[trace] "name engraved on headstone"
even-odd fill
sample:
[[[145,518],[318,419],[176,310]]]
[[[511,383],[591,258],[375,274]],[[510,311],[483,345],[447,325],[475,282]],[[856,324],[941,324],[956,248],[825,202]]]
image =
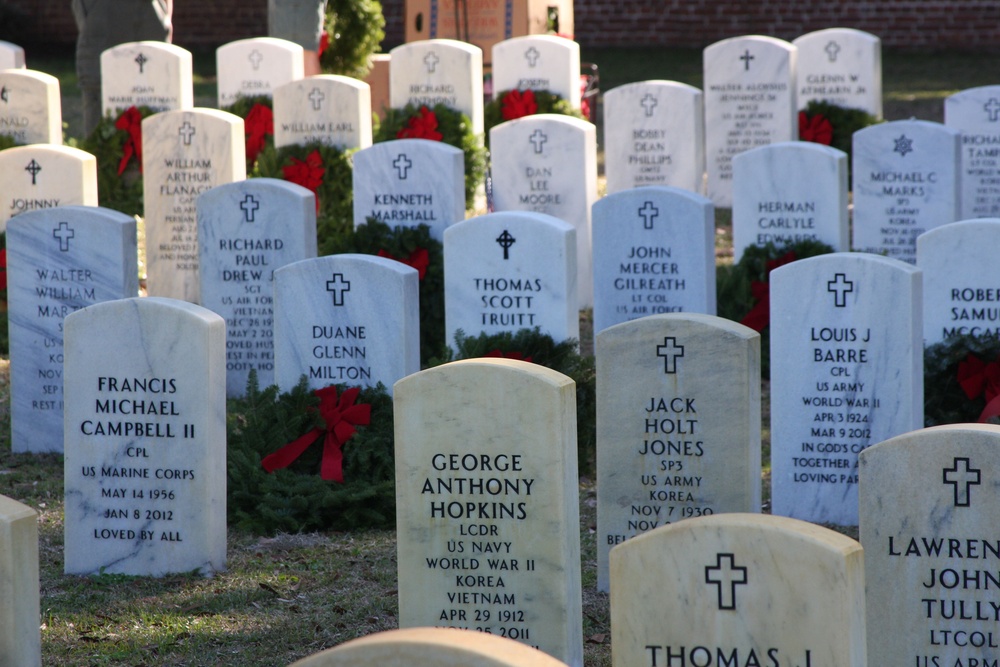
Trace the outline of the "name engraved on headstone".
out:
[[[960,219],[1000,217],[1000,86],[993,85],[964,90],[945,99],[945,125],[958,130],[962,133],[960,158],[961,178],[961,196]]]
[[[579,109],[581,104],[580,75],[580,45],[570,39],[553,35],[533,34],[508,39],[495,43],[492,48],[493,98],[508,90],[547,90],[567,101],[575,109]]]
[[[26,146],[17,146],[0,151],[0,183],[4,184],[0,194],[0,233],[6,228],[7,220],[23,212],[69,205],[98,206],[96,157],[84,151],[66,146],[47,144],[34,144]]]
[[[230,42],[219,47],[216,51],[218,89],[217,94],[219,109],[234,104],[239,97],[267,96],[271,97],[276,87],[304,77],[303,47],[291,41],[269,37],[258,37]]]
[[[798,48],[798,104],[800,109],[805,109],[812,100],[823,101],[843,107],[863,110],[877,118],[882,118],[882,84],[881,41],[874,35],[850,28],[831,28],[813,32],[800,36],[792,42]]]
[[[336,75],[318,75],[290,82],[275,89],[273,97],[274,127],[274,139],[276,148],[296,144],[302,145],[317,142],[343,149],[368,148],[372,143],[372,120],[371,89],[367,83],[348,77]]]
[[[178,46],[154,41],[141,41],[119,44],[101,53],[101,89],[103,113],[115,115],[132,106],[147,106],[157,112],[161,111],[192,108],[194,104],[192,64],[192,53]]]
[[[51,75],[26,69],[4,69],[0,68],[0,135],[7,135],[17,144],[24,145],[40,143],[62,145],[62,119],[59,81]]]

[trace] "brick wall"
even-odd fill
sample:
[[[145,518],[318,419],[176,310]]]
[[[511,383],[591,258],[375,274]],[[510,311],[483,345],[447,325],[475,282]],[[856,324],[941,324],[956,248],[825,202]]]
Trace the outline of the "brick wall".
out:
[[[683,47],[702,47],[724,38],[746,34],[761,34],[790,39],[814,30],[831,27],[852,27],[879,35],[885,46],[907,48],[1000,51],[1000,3],[990,0],[742,0],[575,0],[576,39],[585,46],[665,45]],[[175,43],[190,49],[213,48],[225,42],[266,33],[266,0],[174,0]],[[72,46],[76,33],[69,0],[0,0],[0,4],[19,11],[25,18],[25,32],[18,41],[39,46]],[[381,0],[387,21],[385,50],[402,42],[404,0]]]

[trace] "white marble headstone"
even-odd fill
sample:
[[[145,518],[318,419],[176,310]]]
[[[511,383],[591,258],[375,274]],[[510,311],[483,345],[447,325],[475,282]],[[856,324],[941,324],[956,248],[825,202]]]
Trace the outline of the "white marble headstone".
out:
[[[961,174],[959,159],[961,137],[959,131],[937,123],[917,120],[905,120],[873,125],[856,132],[853,138],[852,171],[853,218],[852,247],[855,251],[870,252],[913,263],[916,255],[915,241],[918,236],[931,229],[960,219],[960,190]]]
[[[798,82],[798,107],[803,110],[813,100],[824,101],[843,107],[863,110],[878,118],[882,118],[882,80],[881,41],[877,36],[859,30],[847,28],[830,28],[809,33],[796,38],[792,43],[799,51],[797,78]]]
[[[735,155],[755,147],[783,141],[795,141],[798,137],[798,122],[795,85],[796,75],[797,49],[790,43],[770,37],[747,36],[732,38],[711,44],[703,52],[705,123],[705,148],[707,167],[707,193],[718,207],[732,206],[732,159]]]
[[[859,542],[829,529],[800,521],[775,516],[731,513],[682,521],[641,535],[613,549],[611,556],[611,618],[612,664],[654,667],[706,666],[817,667],[824,665],[842,667],[866,667],[865,647],[864,554]]]
[[[39,576],[38,517],[34,509],[0,494],[0,660],[12,667],[41,667]]]
[[[508,90],[546,90],[568,101],[575,110],[581,107],[580,77],[581,73],[579,44],[573,40],[551,35],[528,35],[504,40],[495,44],[492,49],[492,74],[494,100]]]
[[[941,226],[920,235],[916,242],[916,264],[923,274],[923,333],[925,345],[946,341],[959,336],[1000,336],[1000,265],[997,261],[996,250],[1000,245],[1000,217],[960,221]]]
[[[10,42],[0,40],[0,70],[15,68],[26,68],[24,48]]]
[[[276,147],[317,142],[342,149],[366,148],[372,145],[372,111],[370,86],[366,83],[349,77],[336,75],[317,75],[289,82],[275,88],[273,96],[274,141]]]
[[[997,148],[1000,144],[1000,84],[968,89],[947,97],[944,103],[944,124],[961,132],[961,146],[959,163],[961,172],[960,219],[1000,217],[1000,152]]]
[[[394,396],[399,627],[444,626],[475,629],[530,644],[574,667],[583,667],[582,618],[575,385],[569,377],[533,363],[503,359],[472,359],[443,365],[406,377],[396,384]]]
[[[274,287],[275,381],[284,392],[293,389],[304,374],[313,390],[335,384],[347,384],[351,386],[374,386],[381,382],[391,393],[394,382],[420,369],[419,295],[417,270],[396,261],[371,255],[339,254],[296,262],[276,270]]]
[[[213,109],[192,109],[163,112],[147,117],[142,121],[143,143],[144,216],[146,227],[146,252],[147,290],[150,295],[181,299],[197,303],[199,298],[198,253],[196,203],[198,195],[218,185],[244,180],[246,169],[243,120],[235,115]]]
[[[697,314],[671,314],[650,316],[606,329],[596,337],[597,401],[597,526],[598,590],[609,590],[609,555],[611,547],[643,532],[688,518],[728,512],[759,512],[761,507],[760,336],[754,330],[722,318]]]
[[[192,54],[187,50],[175,45],[157,41],[141,41],[120,44],[101,53],[101,72],[102,114],[116,115],[133,106],[145,106],[157,111],[188,109],[194,107],[192,64]]]
[[[819,523],[858,525],[857,456],[864,447],[923,426],[923,368],[921,272],[912,265],[875,255],[856,253],[834,253],[796,261],[773,270],[770,275],[770,324],[772,513]]]
[[[424,106],[431,108],[437,104],[443,104],[470,117],[473,132],[479,134],[483,132],[483,56],[480,47],[460,41],[448,39],[432,39],[406,43],[391,50],[390,73],[390,105],[394,108],[401,108],[411,104],[417,108]]]
[[[798,141],[777,143],[752,149],[733,157],[733,208],[732,217],[734,262],[738,262],[746,248],[771,243],[779,247],[803,241],[817,241],[828,245],[839,251],[849,251],[848,196],[848,157],[843,151],[811,142]]]
[[[218,106],[222,108],[232,105],[239,97],[272,96],[274,89],[290,81],[303,78],[304,74],[303,47],[291,41],[270,37],[256,37],[227,43],[219,47],[216,52]]]
[[[79,149],[64,146],[36,144],[38,145],[18,146],[0,151],[0,184],[4,184],[0,192],[0,233],[4,230],[9,219],[14,216],[27,211],[70,205],[98,206],[98,201],[96,157]]]
[[[579,338],[579,308],[577,296],[576,246],[575,229],[566,222],[544,214],[525,212],[505,212],[488,214],[457,223],[446,230],[444,241],[445,283],[445,321],[446,343],[453,346],[456,333],[460,330],[469,337],[537,327],[558,342]]]
[[[0,135],[11,136],[16,143],[25,145],[42,143],[62,145],[62,117],[59,80],[49,74],[25,69],[0,70]]]
[[[701,90],[685,84],[669,81],[645,81],[620,86],[604,93],[603,117],[607,190],[609,194],[639,186],[654,185],[676,187],[699,193],[703,193],[705,164],[703,98]]]
[[[134,217],[100,207],[62,206],[57,208],[31,211],[9,221],[6,234],[8,283],[11,403],[11,444],[14,452],[63,452],[63,332],[65,315],[95,303],[138,296],[136,221]]]
[[[415,227],[426,223],[435,239],[442,240],[444,231],[448,226],[465,219],[465,192],[464,155],[462,150],[441,142],[423,139],[402,139],[377,143],[353,155],[353,206],[355,227],[366,223],[368,218],[374,218],[392,228],[398,226]]]
[[[1000,476],[995,465],[1000,449],[1000,427],[990,424],[965,424],[921,429],[878,444],[860,454],[860,539],[864,549],[868,619],[868,665],[916,664],[922,667],[991,664],[1000,657],[997,621],[1000,614],[1000,574],[994,564],[1000,556],[1000,540],[995,519],[1000,511]]]
[[[578,292],[582,308],[593,304],[591,236],[591,208],[597,197],[597,164],[596,127],[589,122],[557,114],[539,114],[505,122],[491,129],[490,138],[492,156],[493,200],[496,211],[522,210],[549,214],[573,225],[577,231]]]
[[[118,574],[153,576],[197,571],[206,576],[226,569],[226,474],[225,323],[221,317],[199,306],[172,299],[147,297],[118,300],[90,306],[67,316],[65,323],[65,573],[70,574]]]
[[[621,191],[598,200],[593,207],[594,331],[599,332],[610,326],[649,315],[673,312],[694,312],[714,315],[716,311],[715,230],[714,207],[709,199],[688,191],[674,188],[652,186]]]
[[[308,189],[282,180],[267,178],[256,178],[214,187],[197,198],[200,293],[202,305],[224,317],[227,326],[226,383],[228,396],[239,396],[245,393],[250,370],[256,370],[260,387],[274,385],[274,330],[273,321],[274,271],[289,263],[316,257],[317,247],[315,197]]]

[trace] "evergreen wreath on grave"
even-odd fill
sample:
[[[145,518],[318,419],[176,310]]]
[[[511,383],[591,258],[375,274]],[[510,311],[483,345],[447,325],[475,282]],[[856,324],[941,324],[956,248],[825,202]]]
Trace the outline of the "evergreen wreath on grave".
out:
[[[581,119],[586,119],[581,111],[573,108],[569,102],[558,95],[547,90],[514,90],[507,90],[502,92],[491,101],[484,106],[484,123],[487,140],[491,129],[501,123],[523,117],[538,114],[556,114],[565,115]]]
[[[380,3],[376,0],[328,0],[327,4],[324,37],[325,44],[320,48],[320,64],[324,73],[344,75],[364,80],[371,66],[370,58],[378,49],[384,37],[385,21]]]
[[[739,262],[731,265],[721,265],[717,267],[717,312],[719,316],[741,323],[761,333],[761,367],[762,377],[769,378],[769,324],[770,318],[769,295],[769,275],[772,270],[797,260],[834,252],[833,248],[819,241],[806,240],[780,246],[770,243],[763,246],[750,246],[745,249]]]
[[[426,106],[417,107],[410,104],[401,109],[395,108],[387,110],[379,128],[375,132],[374,142],[381,142],[406,138],[418,138],[439,141],[461,149],[464,155],[466,209],[473,208],[476,189],[485,182],[487,159],[487,153],[478,136],[473,133],[471,121],[466,115],[443,104],[438,104],[430,108]]]
[[[557,344],[551,336],[541,333],[539,327],[521,329],[515,333],[505,332],[494,334],[481,333],[478,337],[469,337],[463,331],[456,332],[454,355],[449,348],[443,358],[434,362],[444,363],[454,360],[487,357],[509,358],[538,364],[559,372],[573,379],[576,384],[578,466],[580,475],[593,475],[596,465],[596,369],[593,357],[579,355],[577,341],[570,339]]]
[[[280,393],[277,385],[261,389],[252,370],[245,397],[229,401],[227,430],[228,512],[229,525],[255,534],[293,533],[323,530],[347,530],[394,527],[395,519],[395,485],[392,400],[383,385],[358,391],[339,384],[315,392],[308,389],[305,376],[291,392]],[[324,478],[337,455],[329,450],[332,437],[342,453],[342,482]],[[274,467],[286,462],[296,456],[287,467]],[[267,459],[272,472],[263,467]]]
[[[925,427],[960,423],[1000,423],[1000,337],[992,335],[962,335],[928,346],[924,351],[924,399]]]
[[[881,122],[878,118],[862,110],[843,107],[827,102],[814,100],[809,102],[805,110],[799,112],[798,118],[799,128],[799,139],[831,146],[844,152],[850,157],[852,150],[852,137],[855,132],[864,128]]]
[[[266,148],[273,148],[274,144],[273,111],[273,103],[271,98],[266,96],[239,96],[233,104],[223,108],[222,110],[244,118],[246,170],[248,176],[255,173],[255,166],[261,152]]]
[[[20,145],[11,135],[0,133],[0,151],[13,147]]]
[[[431,360],[445,353],[444,286],[443,249],[442,243],[431,236],[429,227],[424,224],[414,227],[398,226],[394,228],[369,217],[365,223],[327,240],[320,254],[357,253],[389,257],[419,270],[421,365],[426,367]]]
[[[320,256],[330,254],[338,238],[353,231],[353,170],[350,156],[353,151],[347,151],[317,142],[307,144],[284,146],[276,150],[272,144],[264,148],[258,156],[254,176],[283,179],[310,189],[316,195],[318,250]]]
[[[131,106],[116,117],[110,115],[103,117],[88,137],[81,142],[80,148],[96,157],[98,176],[98,199],[101,206],[119,211],[128,215],[143,216],[142,140],[141,121],[157,112],[146,106],[139,107]]]

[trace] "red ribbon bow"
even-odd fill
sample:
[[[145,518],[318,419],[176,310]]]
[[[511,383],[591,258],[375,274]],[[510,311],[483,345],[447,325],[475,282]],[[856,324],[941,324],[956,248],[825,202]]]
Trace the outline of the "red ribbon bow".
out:
[[[524,354],[516,351],[508,352],[504,352],[499,349],[495,349],[482,355],[483,357],[490,358],[504,358],[528,362],[532,362],[532,357],[523,355]]]
[[[397,134],[397,138],[419,138],[438,141],[443,140],[443,135],[437,131],[438,123],[436,116],[427,106],[422,106],[417,114],[411,117],[405,127],[401,128]]]
[[[142,138],[141,125],[142,117],[137,107],[133,106],[123,112],[115,122],[116,129],[126,131],[129,136],[123,147],[123,154],[120,160],[117,172],[119,176],[124,172],[131,157],[135,155],[141,174],[142,168]]]
[[[355,426],[370,424],[371,406],[368,404],[353,405],[361,389],[356,387],[348,389],[337,400],[337,390],[335,385],[313,391],[320,399],[319,412],[327,428],[316,428],[263,459],[262,466],[269,473],[288,466],[316,441],[317,437],[325,434],[321,470],[321,479],[343,483],[343,458],[342,445],[356,433]]]
[[[7,290],[7,260],[6,249],[2,248],[0,251],[0,290]]]
[[[751,281],[751,293],[756,302],[755,306],[751,310],[739,323],[760,332],[769,324],[769,280],[764,282],[756,281]],[[768,279],[771,271],[797,260],[794,251],[790,251],[777,259],[766,261],[766,268]]]
[[[973,354],[969,352],[965,360],[960,362],[957,371],[957,380],[968,398],[973,399],[983,396],[987,404],[978,419],[978,423],[985,423],[992,417],[1000,416],[1000,360],[994,361],[987,364]]]
[[[273,111],[265,105],[257,103],[250,110],[245,120],[246,146],[246,160],[253,162],[265,146],[266,136],[274,134],[273,119]]]
[[[419,248],[410,253],[407,258],[402,258],[391,255],[383,249],[380,249],[377,254],[380,257],[388,258],[402,263],[411,267],[418,271],[418,279],[423,280],[429,265],[429,254],[427,249]]]
[[[536,101],[534,92],[530,90],[521,91],[517,90],[512,90],[503,97],[501,104],[501,112],[504,120],[511,120],[536,114],[538,109],[538,105]]]
[[[318,150],[313,150],[304,161],[295,157],[291,157],[293,164],[282,168],[284,179],[310,189],[316,196],[316,211],[319,212],[320,204],[317,189],[322,184],[325,168]]]
[[[818,143],[825,145],[830,145],[833,137],[833,128],[831,123],[827,118],[820,114],[813,115],[812,117],[807,116],[804,111],[800,111],[798,116],[799,132],[799,139],[803,141],[808,141]]]
[[[318,56],[322,56],[325,51],[329,48],[330,37],[327,31],[322,31],[318,45],[317,54]]]

